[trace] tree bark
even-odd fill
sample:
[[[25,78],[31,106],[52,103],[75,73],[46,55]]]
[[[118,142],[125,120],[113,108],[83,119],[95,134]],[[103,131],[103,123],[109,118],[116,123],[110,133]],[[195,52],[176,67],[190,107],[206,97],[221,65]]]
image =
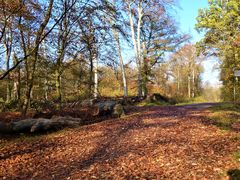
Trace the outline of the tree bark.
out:
[[[127,97],[128,95],[128,88],[127,83],[126,74],[124,66],[124,64],[121,52],[121,47],[119,37],[119,33],[117,29],[113,28],[112,28],[116,44],[117,48],[117,52],[118,54],[119,60],[121,71],[123,83],[124,97]],[[115,0],[113,0],[113,4],[115,5]],[[117,17],[115,17],[115,22],[117,18]],[[116,24],[116,22],[113,23]],[[114,15],[116,16],[116,14]]]
[[[6,33],[4,35],[4,40],[5,54],[6,70],[8,71],[10,68],[10,60],[12,49],[12,32],[11,27],[10,29],[6,29]],[[12,95],[11,91],[12,87],[11,89],[10,75],[8,75],[7,78],[7,96],[6,101],[7,103],[11,101]]]
[[[147,97],[148,93],[147,85],[148,83],[148,74],[149,68],[148,70],[149,66],[145,55],[147,54],[143,54],[143,65],[142,80],[142,93],[143,97]],[[146,46],[144,42],[143,43],[143,53],[146,49]]]
[[[94,53],[93,58],[93,65],[94,79],[94,90],[93,94],[95,99],[99,98],[98,97],[98,61],[96,53]]]
[[[195,96],[195,70],[193,66],[192,77],[192,98],[196,97]]]
[[[59,107],[57,108],[61,109],[62,103],[62,85],[61,81],[63,68],[62,70],[62,64],[63,62],[68,41],[69,29],[69,24],[68,22],[69,18],[67,13],[63,18],[59,25],[58,44],[58,53],[57,62],[56,66],[57,66],[55,74],[56,78],[56,90],[57,98],[59,105]],[[65,12],[66,12],[69,4],[66,1],[63,6]]]
[[[189,74],[188,76],[188,97],[190,100],[191,96],[191,79]]]
[[[138,70],[139,76],[138,74],[139,81],[139,85],[140,89],[139,90],[139,94],[137,95],[141,96],[145,96],[144,93],[144,92],[146,89],[147,88],[143,87],[143,83],[142,70],[142,54],[141,41],[140,37],[141,39],[141,34],[142,18],[143,15],[142,12],[143,14],[142,10],[143,12],[142,5],[142,1],[139,1],[138,4],[138,16],[137,33],[137,37],[138,59],[139,68]],[[141,93],[140,91],[141,88]]]
[[[138,72],[138,96],[142,96],[142,81],[141,70],[141,66],[139,56],[140,51],[139,53],[137,43],[135,36],[135,33],[133,19],[131,9],[131,5],[130,0],[126,1],[128,2],[128,10],[129,20],[131,31],[133,44],[134,48],[135,56]],[[138,21],[138,28],[139,32],[138,34],[140,37],[140,32],[139,25],[141,25]],[[140,42],[139,40],[138,42]]]
[[[8,134],[17,133],[30,133],[45,132],[49,130],[53,130],[60,129],[66,127],[75,127],[80,125],[84,123],[83,122],[82,119],[78,118],[66,117],[54,117],[51,119],[46,119],[42,118],[36,119],[26,119],[11,123],[1,123],[0,121],[0,133],[10,133]]]
[[[21,68],[18,66],[16,70],[14,82],[14,89],[13,94],[14,96],[14,100],[17,100],[19,106],[20,106],[21,92]],[[14,52],[13,53],[13,57],[12,57],[14,65],[15,63],[16,65],[17,61],[18,61],[16,56]]]
[[[35,39],[33,55],[30,70],[29,68],[28,85],[26,91],[26,95],[25,100],[23,106],[22,115],[25,116],[27,112],[30,102],[32,90],[34,82],[35,74],[36,64],[38,60],[38,54],[39,48],[41,41],[41,37],[48,23],[51,16],[53,4],[54,0],[50,0],[49,3],[46,14],[43,21],[40,26],[37,32],[36,39]]]
[[[177,71],[177,94],[179,94],[180,90],[180,71],[179,66],[178,64]]]
[[[94,105],[94,106],[96,109],[95,114],[94,112],[94,116],[110,115],[113,116],[120,117],[125,114],[124,109],[122,105],[116,101],[102,101],[104,102],[99,102]]]

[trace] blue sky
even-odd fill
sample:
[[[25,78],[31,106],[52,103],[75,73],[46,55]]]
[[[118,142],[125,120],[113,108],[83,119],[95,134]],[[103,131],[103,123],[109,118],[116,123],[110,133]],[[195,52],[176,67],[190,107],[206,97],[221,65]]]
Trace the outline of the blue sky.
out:
[[[183,33],[187,33],[191,35],[192,37],[192,42],[194,43],[200,40],[203,36],[203,34],[199,34],[194,28],[196,23],[196,18],[198,14],[198,9],[208,7],[208,0],[179,0],[180,9],[177,10],[176,15],[176,19],[179,24],[180,29]],[[203,83],[208,82],[212,85],[215,86],[220,85],[219,78],[219,71],[214,69],[213,66],[217,63],[216,58],[212,57],[205,60],[205,61],[203,65],[205,70],[203,76],[202,74]]]
[[[195,42],[201,39],[202,35],[201,35],[194,29],[196,22],[196,18],[198,14],[198,10],[201,8],[205,8],[208,7],[208,0],[179,0],[180,9],[177,10],[176,19],[177,17],[177,23],[178,21],[182,32],[191,34],[193,38],[192,41]]]

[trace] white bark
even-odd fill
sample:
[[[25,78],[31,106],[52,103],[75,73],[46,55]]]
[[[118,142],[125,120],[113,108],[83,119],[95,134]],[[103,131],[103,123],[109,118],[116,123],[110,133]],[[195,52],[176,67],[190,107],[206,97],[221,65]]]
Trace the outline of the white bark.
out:
[[[94,54],[93,61],[93,66],[94,80],[94,98],[97,98],[98,96],[98,61],[96,55],[97,54]]]
[[[128,10],[129,20],[131,31],[132,39],[134,48],[135,56],[135,57],[137,61],[138,54],[137,45],[135,35],[135,31],[134,26],[133,19],[131,11],[131,4],[129,0],[128,2]]]
[[[113,32],[116,43],[118,56],[119,57],[119,61],[122,75],[123,84],[124,92],[124,96],[127,97],[128,95],[128,87],[127,85],[126,74],[125,70],[122,56],[121,51],[121,47],[119,37],[119,33],[117,29],[113,28]],[[113,0],[113,4],[115,5],[115,0]],[[113,23],[116,24],[116,23],[117,22]]]
[[[140,56],[141,51],[140,32],[142,16],[142,10],[141,3],[138,3],[138,13],[139,17],[138,19],[137,36],[137,41],[136,39],[134,25],[131,9],[131,5],[130,0],[128,0],[128,8],[129,20],[131,31],[133,44],[134,48],[135,56],[136,61],[138,70],[138,95],[141,96],[142,96],[142,84],[141,67],[141,63]],[[138,44],[137,42],[138,40]]]
[[[180,71],[179,73],[180,69],[179,71],[179,65],[177,68],[177,94],[179,94],[180,88]]]
[[[5,33],[4,42],[5,54],[6,70],[9,70],[10,66],[10,59],[12,51],[12,31],[10,28],[8,33],[8,29],[7,31],[6,35]],[[11,98],[11,88],[10,79],[8,75],[7,88],[7,100],[5,101],[10,102]]]
[[[138,54],[138,61],[139,67],[138,71],[139,75],[138,73],[139,79],[139,85],[140,87],[138,95],[141,96],[145,96],[145,91],[143,90],[142,79],[142,54],[141,41],[140,36],[141,38],[141,32],[142,18],[143,14],[142,13],[142,2],[140,2],[142,1],[138,2],[138,17],[137,34],[137,38]]]
[[[14,81],[13,90],[13,96],[14,100],[17,100],[19,98],[18,95],[17,90],[18,92],[18,82],[16,81]]]
[[[119,37],[117,30],[113,29],[113,31],[117,47],[117,49],[119,60],[121,70],[123,83],[124,92],[124,96],[127,97],[128,95],[128,89],[127,85],[126,74],[124,66],[123,59],[121,53],[121,48],[120,44]]]
[[[141,55],[142,57],[141,52],[141,39],[140,41],[141,34],[141,28],[142,22],[141,24],[142,20],[142,4],[140,1],[138,4],[138,18],[137,33],[137,40],[138,56],[138,62],[141,67]]]
[[[193,66],[192,79],[192,98],[196,97],[195,96],[195,70]]]
[[[188,77],[188,97],[191,98],[191,79],[189,74]]]

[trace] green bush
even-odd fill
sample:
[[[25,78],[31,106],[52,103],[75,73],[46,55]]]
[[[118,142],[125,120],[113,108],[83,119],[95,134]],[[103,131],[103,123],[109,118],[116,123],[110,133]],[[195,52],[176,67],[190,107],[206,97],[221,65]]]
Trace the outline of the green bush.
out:
[[[48,110],[55,109],[55,107],[53,103],[54,102],[43,100],[33,100],[35,101],[31,101],[31,108],[37,111],[38,112]]]
[[[2,112],[3,111],[5,106],[5,102],[4,102],[3,98],[0,98],[0,112]]]
[[[14,111],[18,109],[18,100],[11,100],[10,102],[6,103],[5,104],[4,110],[7,111]]]

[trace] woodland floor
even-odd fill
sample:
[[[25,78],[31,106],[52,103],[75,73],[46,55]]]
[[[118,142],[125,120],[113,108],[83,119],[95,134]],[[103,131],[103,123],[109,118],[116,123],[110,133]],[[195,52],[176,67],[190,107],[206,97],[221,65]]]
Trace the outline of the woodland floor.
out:
[[[210,105],[207,104],[176,107],[134,107],[125,117],[118,119],[112,119],[98,123],[73,129],[67,129],[45,135],[31,136],[26,136],[15,138],[0,138],[0,179],[111,179],[201,179],[228,179],[227,172],[234,169],[240,169],[240,162],[236,162],[233,153],[240,150],[240,133],[232,131],[223,131],[209,121],[206,116],[209,112],[204,109]]]

